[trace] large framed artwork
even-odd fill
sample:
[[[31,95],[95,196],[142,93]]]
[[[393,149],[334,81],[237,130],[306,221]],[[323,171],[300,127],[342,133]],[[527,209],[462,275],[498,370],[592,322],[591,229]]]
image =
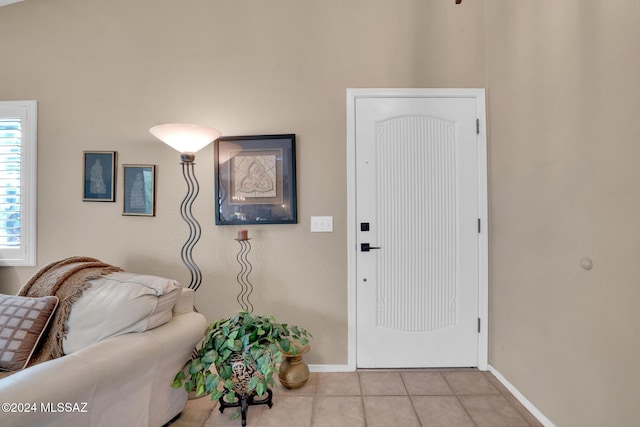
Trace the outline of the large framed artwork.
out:
[[[123,193],[124,197],[123,206],[123,215],[140,216],[155,216],[155,175],[156,165],[131,165],[123,165]]]
[[[116,156],[116,151],[84,151],[83,174],[83,201],[94,201],[115,202],[115,197]]]
[[[243,136],[222,137],[217,139],[214,144],[215,163],[217,167],[215,187],[215,198],[216,210],[215,221],[217,225],[258,224],[278,224],[297,223],[296,188],[295,134],[280,134],[278,135]]]

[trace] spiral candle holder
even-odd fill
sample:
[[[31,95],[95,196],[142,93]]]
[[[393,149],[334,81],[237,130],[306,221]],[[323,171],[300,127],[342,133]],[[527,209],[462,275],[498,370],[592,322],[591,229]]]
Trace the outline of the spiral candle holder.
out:
[[[249,276],[252,270],[252,265],[248,259],[248,255],[251,249],[250,239],[246,238],[244,239],[236,239],[240,245],[240,250],[236,258],[241,268],[240,272],[237,276],[237,281],[241,288],[241,290],[236,299],[244,311],[253,312],[254,308],[249,298],[253,291],[253,286],[249,280]]]

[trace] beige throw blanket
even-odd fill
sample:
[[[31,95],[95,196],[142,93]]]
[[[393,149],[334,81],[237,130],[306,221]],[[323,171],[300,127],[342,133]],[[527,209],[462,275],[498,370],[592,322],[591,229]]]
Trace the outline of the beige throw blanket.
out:
[[[83,291],[91,286],[88,281],[113,272],[123,271],[122,269],[93,258],[76,256],[54,262],[44,267],[39,271],[23,286],[17,295],[22,296],[38,297],[52,295],[59,297],[59,304],[52,319],[46,337],[40,344],[29,364],[32,365],[56,358],[64,355],[62,342],[67,331],[66,322],[70,314],[74,302],[82,295]]]

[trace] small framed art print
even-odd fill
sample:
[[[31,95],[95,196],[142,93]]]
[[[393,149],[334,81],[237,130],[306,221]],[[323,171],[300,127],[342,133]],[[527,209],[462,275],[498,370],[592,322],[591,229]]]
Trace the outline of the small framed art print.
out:
[[[128,165],[123,165],[123,191],[124,196],[123,207],[123,215],[142,216],[155,216],[155,175],[156,165],[136,165],[130,164]]]
[[[92,201],[115,202],[116,153],[115,151],[84,151],[83,174],[83,201]]]
[[[296,188],[295,134],[281,134],[279,135],[241,136],[223,137],[216,139],[214,146],[214,153],[217,170],[215,177],[215,224],[220,225],[247,224],[278,224],[297,223]]]

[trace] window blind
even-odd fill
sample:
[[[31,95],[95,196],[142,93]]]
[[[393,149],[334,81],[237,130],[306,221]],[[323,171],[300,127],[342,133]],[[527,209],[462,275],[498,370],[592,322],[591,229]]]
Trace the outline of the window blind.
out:
[[[13,118],[1,117],[0,122],[0,247],[11,248],[20,247],[21,243],[21,157],[22,123],[19,117]]]
[[[37,100],[16,100],[14,101],[0,101],[0,266],[36,266],[37,240],[36,220],[37,196]]]

